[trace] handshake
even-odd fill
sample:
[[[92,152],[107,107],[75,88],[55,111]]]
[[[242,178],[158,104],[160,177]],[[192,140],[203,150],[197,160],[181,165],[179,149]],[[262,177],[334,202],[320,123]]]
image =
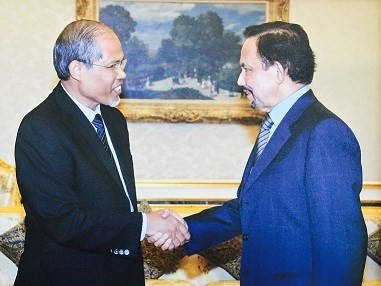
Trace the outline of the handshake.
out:
[[[164,209],[159,211],[145,214],[147,215],[147,228],[146,237],[148,242],[153,244],[157,247],[161,247],[162,250],[172,250],[180,246],[184,245],[190,238],[190,234],[188,230],[188,227],[185,221],[181,216],[174,212],[168,209]]]

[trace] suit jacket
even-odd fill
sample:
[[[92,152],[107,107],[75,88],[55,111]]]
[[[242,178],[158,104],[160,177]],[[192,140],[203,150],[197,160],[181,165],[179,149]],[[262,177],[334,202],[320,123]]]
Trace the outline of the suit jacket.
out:
[[[15,285],[144,285],[144,275],[140,241],[142,215],[137,210],[137,205],[132,157],[130,152],[128,131],[125,119],[117,109],[106,106],[101,106],[102,115],[113,143],[135,212],[131,212],[128,200],[117,172],[114,168],[108,155],[90,122],[65,92],[59,83],[51,94],[22,120],[16,140],[15,154],[17,178],[26,212],[26,234],[25,249],[21,258]]]
[[[360,206],[359,194],[362,188],[362,171],[359,145],[354,135],[347,125],[320,103],[310,90],[300,98],[287,113],[269,141],[266,147],[250,173],[250,169],[254,162],[255,146],[248,160],[236,198],[222,205],[186,218],[192,238],[184,247],[189,255],[241,234],[243,239],[241,265],[241,285],[361,285],[366,256],[367,238],[366,229]]]

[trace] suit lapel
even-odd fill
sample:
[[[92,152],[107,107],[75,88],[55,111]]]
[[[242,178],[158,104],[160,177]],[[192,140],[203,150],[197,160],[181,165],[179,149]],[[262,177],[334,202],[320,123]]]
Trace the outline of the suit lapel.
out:
[[[310,89],[309,91],[296,101],[289,111],[285,116],[272,136],[269,141],[259,159],[254,165],[249,165],[250,161],[253,163],[256,146],[254,146],[252,153],[249,160],[248,165],[245,169],[251,169],[247,167],[249,166],[253,166],[250,174],[247,170],[245,170],[246,176],[246,180],[244,187],[244,191],[248,189],[263,172],[273,160],[282,148],[288,141],[292,137],[291,127],[302,115],[306,108],[317,100]]]
[[[107,171],[112,176],[116,183],[122,187],[119,176],[117,172],[114,168],[109,157],[97,135],[92,125],[83,113],[69,97],[63,89],[59,83],[55,89],[56,98],[55,98],[57,103],[63,111],[62,115],[62,120],[67,126],[67,127],[71,132],[78,139],[78,143],[84,146],[90,150],[91,156],[97,158]]]
[[[101,106],[102,114],[104,115],[104,119],[115,150],[126,186],[131,201],[134,206],[137,201],[135,187],[135,182],[132,171],[127,170],[129,164],[130,164],[133,169],[131,159],[126,156],[129,154],[129,144],[128,131],[123,132],[122,133],[120,129],[122,125],[116,122],[119,118],[114,116],[110,108],[108,108]]]

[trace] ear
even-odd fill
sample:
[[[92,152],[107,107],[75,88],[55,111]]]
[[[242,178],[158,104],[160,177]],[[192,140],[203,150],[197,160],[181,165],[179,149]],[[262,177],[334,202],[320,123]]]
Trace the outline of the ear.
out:
[[[276,82],[279,84],[283,83],[287,75],[288,70],[283,68],[283,67],[279,62],[275,62],[274,65],[274,66],[276,70]]]
[[[69,65],[69,71],[72,78],[78,81],[80,81],[82,76],[82,69],[85,68],[84,63],[81,62],[76,60],[73,60]]]

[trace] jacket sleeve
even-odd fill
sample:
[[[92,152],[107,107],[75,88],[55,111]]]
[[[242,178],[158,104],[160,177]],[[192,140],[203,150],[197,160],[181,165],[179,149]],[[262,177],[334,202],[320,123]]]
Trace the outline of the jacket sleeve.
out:
[[[321,122],[315,127],[309,140],[306,164],[306,192],[310,222],[310,231],[312,235],[312,256],[313,278],[317,285],[360,285],[366,257],[367,237],[366,229],[361,210],[359,194],[362,188],[362,174],[360,150],[358,142],[350,129],[341,121],[337,119],[329,119]]]
[[[238,205],[239,203],[237,198],[224,203],[222,206],[214,207],[203,211],[197,214],[192,215],[185,218],[191,235],[190,241],[184,245],[184,249],[188,255],[194,254],[235,237],[241,234],[241,225]]]

